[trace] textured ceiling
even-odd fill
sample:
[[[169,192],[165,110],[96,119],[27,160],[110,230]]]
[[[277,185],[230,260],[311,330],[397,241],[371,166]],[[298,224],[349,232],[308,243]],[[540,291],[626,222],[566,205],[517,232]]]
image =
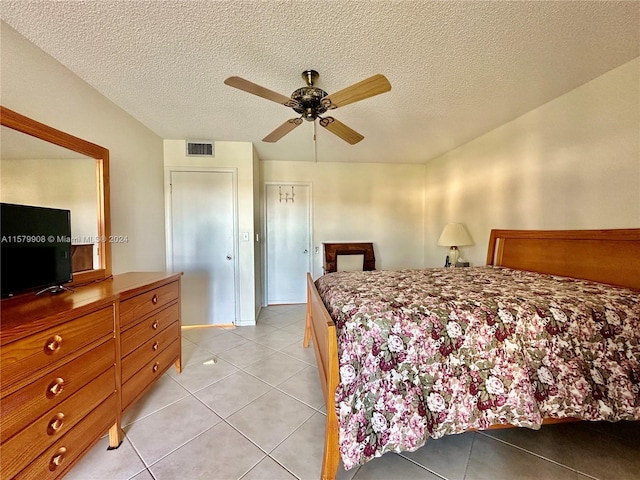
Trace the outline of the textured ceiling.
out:
[[[640,55],[640,2],[532,1],[445,2],[441,1],[105,1],[1,1],[0,18],[163,138],[254,142],[261,160],[385,162],[420,163],[436,157],[535,108]],[[304,84],[300,73],[310,67],[321,73],[317,85],[329,94],[380,72],[393,84],[390,92],[337,109],[331,114],[366,137],[354,147],[318,126],[316,145],[313,141],[313,124],[307,122],[273,145],[260,140],[295,113],[286,107],[224,85],[224,79],[234,74],[288,96]]]

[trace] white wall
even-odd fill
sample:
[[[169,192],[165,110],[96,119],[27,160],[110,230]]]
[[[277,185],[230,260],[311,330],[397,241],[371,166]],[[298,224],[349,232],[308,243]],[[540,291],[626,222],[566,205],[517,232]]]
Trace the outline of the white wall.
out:
[[[320,253],[314,256],[314,278],[322,274],[322,242],[341,241],[370,241],[374,243],[377,269],[419,268],[424,265],[423,215],[424,185],[424,165],[352,164],[332,162],[305,162],[261,161],[261,180],[263,184],[269,182],[304,182],[312,185],[313,245],[320,248]]]
[[[257,246],[255,240],[255,198],[254,193],[257,170],[256,166],[257,160],[252,144],[248,142],[216,142],[214,147],[215,157],[200,157],[186,156],[185,147],[185,140],[164,140],[164,156],[165,172],[168,174],[172,167],[178,169],[187,167],[235,169],[237,173],[237,189],[238,227],[239,237],[245,232],[249,232],[249,238],[254,240],[247,242],[239,239],[237,246],[239,270],[239,286],[240,316],[237,325],[249,325],[254,324],[260,308],[260,298],[256,288],[260,281],[255,278],[260,273],[255,270]],[[166,204],[165,208],[169,208],[167,195]]]
[[[484,265],[489,234],[492,228],[537,229],[588,229],[640,227],[640,59],[635,59],[437,159],[426,163],[425,255],[427,266],[441,266],[447,248],[435,246],[444,224],[452,221],[465,223],[475,242],[475,246],[462,248],[463,254],[475,265]]]
[[[112,244],[113,274],[128,271],[165,271],[165,247],[163,193],[163,162],[162,139],[110,101],[65,67],[19,34],[5,23],[0,22],[2,53],[0,60],[0,101],[3,106],[60,130],[102,146],[110,151],[112,234],[128,236],[128,243]]]

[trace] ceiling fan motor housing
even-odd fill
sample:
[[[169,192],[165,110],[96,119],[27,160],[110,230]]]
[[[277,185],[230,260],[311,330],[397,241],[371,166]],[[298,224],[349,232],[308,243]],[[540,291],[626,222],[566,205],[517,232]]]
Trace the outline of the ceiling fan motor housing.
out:
[[[310,86],[297,89],[293,92],[291,96],[292,99],[298,102],[298,105],[292,109],[303,116],[304,120],[313,121],[320,115],[328,110],[322,105],[321,100],[323,97],[328,96],[326,92],[316,87]]]

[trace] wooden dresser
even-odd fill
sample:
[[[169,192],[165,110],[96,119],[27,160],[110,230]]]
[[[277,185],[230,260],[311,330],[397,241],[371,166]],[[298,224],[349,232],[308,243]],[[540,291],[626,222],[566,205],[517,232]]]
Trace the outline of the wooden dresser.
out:
[[[173,364],[181,370],[180,311],[180,274],[156,273],[127,273],[108,280],[54,296],[46,295],[35,297],[31,294],[3,300],[0,306],[0,478],[59,478],[108,431],[111,447],[117,447],[122,440],[121,415]]]

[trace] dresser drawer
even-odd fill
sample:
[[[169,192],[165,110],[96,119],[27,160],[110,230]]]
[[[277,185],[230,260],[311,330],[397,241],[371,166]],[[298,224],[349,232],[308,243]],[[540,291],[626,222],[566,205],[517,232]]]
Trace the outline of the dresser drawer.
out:
[[[171,303],[179,298],[179,280],[169,284],[158,287],[121,302],[120,305],[120,321],[121,329],[124,329],[146,315],[161,308]]]
[[[179,323],[176,321],[140,346],[134,351],[124,358],[122,362],[122,381],[125,382],[133,375],[142,368],[161,352],[178,339],[179,341],[180,333]]]
[[[53,363],[69,355],[76,353],[83,348],[104,337],[114,335],[114,313],[112,307],[107,307],[63,324],[32,335],[26,338],[8,344],[2,348],[0,359],[2,370],[2,390],[15,381],[28,379],[32,374],[39,373],[44,369],[51,367]]]
[[[79,423],[66,434],[49,446],[42,454],[30,462],[27,467],[18,474],[14,479],[30,479],[45,480],[59,478],[66,472],[71,465],[95,443],[99,440],[101,434],[106,432],[116,422],[117,402],[117,397],[115,393],[92,411]]]
[[[0,436],[3,440],[11,437],[41,415],[68,399],[103,372],[109,369],[113,370],[115,362],[115,339],[110,340],[62,366],[25,387],[3,398],[0,404]]]
[[[168,348],[163,351],[154,359],[147,363],[135,374],[127,381],[123,383],[122,390],[122,405],[123,411],[152,383],[156,381],[171,365],[180,355],[180,339],[176,339]]]
[[[179,304],[175,303],[151,316],[144,319],[125,331],[121,333],[121,355],[124,357],[171,324],[179,320]]]
[[[30,463],[30,459],[35,457],[68,432],[96,407],[111,395],[115,393],[115,366],[112,367],[90,383],[84,388],[39,418],[8,440],[3,437],[3,442],[0,446],[0,456],[3,464],[2,468],[3,478],[10,478],[24,468]]]

